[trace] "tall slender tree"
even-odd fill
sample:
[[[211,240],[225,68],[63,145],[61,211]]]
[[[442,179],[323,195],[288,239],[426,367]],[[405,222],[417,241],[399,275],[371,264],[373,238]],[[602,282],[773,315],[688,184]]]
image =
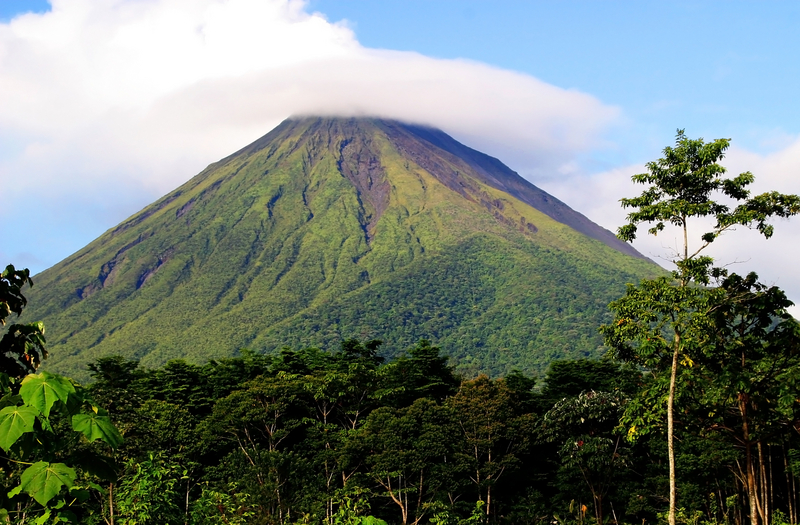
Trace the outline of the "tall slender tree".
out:
[[[733,178],[723,178],[727,170],[719,163],[730,144],[730,139],[718,139],[707,143],[702,139],[689,139],[682,130],[678,130],[674,147],[664,148],[663,157],[646,165],[648,172],[632,176],[633,182],[648,185],[639,197],[621,199],[622,206],[633,210],[627,217],[628,223],[618,229],[618,238],[630,242],[635,241],[640,223],[650,224],[648,233],[656,235],[665,230],[667,224],[677,227],[683,238],[672,257],[675,268],[671,276],[644,281],[638,286],[629,286],[626,295],[609,305],[615,315],[613,323],[600,327],[607,344],[618,358],[642,365],[661,377],[668,376],[666,413],[669,474],[669,524],[676,525],[676,491],[674,436],[675,405],[680,366],[691,366],[699,348],[705,343],[713,301],[708,286],[711,280],[725,275],[725,270],[714,266],[714,259],[705,251],[718,237],[738,226],[753,228],[769,239],[774,232],[769,220],[774,217],[788,217],[800,213],[800,197],[772,192],[751,196],[747,187],[754,181],[753,173],[745,172]],[[630,418],[629,434],[644,430],[647,418]],[[693,229],[710,220],[714,223],[692,244]],[[651,415],[660,408],[650,401]],[[628,405],[633,409],[644,405],[635,402]]]

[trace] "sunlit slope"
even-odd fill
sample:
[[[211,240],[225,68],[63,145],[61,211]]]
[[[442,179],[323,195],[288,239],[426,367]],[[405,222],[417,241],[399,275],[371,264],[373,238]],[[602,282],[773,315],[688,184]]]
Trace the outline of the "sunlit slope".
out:
[[[397,352],[424,336],[439,342],[465,371],[503,372],[512,368],[539,369],[556,356],[594,355],[600,343],[595,327],[606,318],[606,303],[623,292],[625,284],[658,271],[654,265],[590,237],[532,207],[537,188],[480,162],[497,161],[471,150],[473,157],[455,155],[452,144],[436,145],[424,135],[435,131],[382,120],[307,118],[287,121],[258,141],[208,168],[190,181],[105,234],[74,255],[36,277],[25,319],[44,319],[52,353],[47,367],[80,376],[86,363],[112,353],[141,359],[143,365],[156,366],[176,357],[197,361],[231,355],[244,347],[270,352],[284,345],[336,345],[342,337],[376,337],[386,340],[386,352]],[[518,184],[513,196],[502,189]]]

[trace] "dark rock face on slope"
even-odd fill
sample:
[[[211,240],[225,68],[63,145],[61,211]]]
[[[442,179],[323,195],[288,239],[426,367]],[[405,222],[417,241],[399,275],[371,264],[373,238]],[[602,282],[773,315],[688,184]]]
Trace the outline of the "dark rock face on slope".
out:
[[[155,366],[175,357],[198,361],[232,355],[242,348],[271,352],[285,345],[335,347],[345,337],[375,337],[385,340],[384,352],[391,355],[426,337],[441,345],[465,374],[542,369],[552,358],[598,354],[600,342],[596,327],[607,318],[606,303],[623,293],[625,284],[660,270],[608,232],[517,175],[498,160],[464,146],[438,130],[379,119],[305,118],[287,120],[262,138],[215,164],[38,277],[26,316],[46,321],[52,356],[47,366],[82,377],[86,363],[105,355],[120,354]]]

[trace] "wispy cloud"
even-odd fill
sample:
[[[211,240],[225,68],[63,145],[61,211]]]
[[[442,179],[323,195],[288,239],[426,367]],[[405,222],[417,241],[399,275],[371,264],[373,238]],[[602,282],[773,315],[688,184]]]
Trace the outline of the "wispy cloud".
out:
[[[3,254],[13,257],[26,251],[50,265],[160,195],[188,179],[205,166],[262,135],[287,116],[305,113],[380,115],[439,126],[469,144],[497,156],[529,175],[554,173],[568,167],[578,153],[599,145],[604,129],[617,119],[619,111],[584,93],[561,89],[529,76],[465,60],[439,60],[413,53],[363,48],[347,25],[328,22],[321,14],[309,13],[301,0],[54,0],[52,12],[20,17],[0,26],[0,135],[6,144],[0,149],[0,187],[4,197],[0,218],[12,233],[4,239]]]
[[[741,227],[720,237],[707,251],[719,263],[740,274],[755,271],[764,283],[782,287],[794,302],[800,302],[800,275],[794,266],[800,258],[800,229],[797,218],[789,220],[777,218],[773,222],[776,233],[767,241],[759,233]],[[620,207],[619,199],[639,195],[645,187],[632,184],[631,175],[647,171],[643,165],[629,165],[594,174],[584,172],[541,183],[541,186],[613,232],[625,222],[626,211]],[[727,176],[734,176],[749,170],[755,175],[755,182],[751,188],[752,194],[774,191],[800,195],[800,136],[790,140],[783,136],[780,149],[768,154],[757,154],[732,146],[722,164],[728,168]],[[678,232],[667,230],[654,237],[646,234],[643,228],[634,245],[639,251],[667,267],[682,242]],[[696,224],[692,239],[696,244],[705,230],[703,224]],[[793,307],[792,313],[800,319],[800,307]],[[655,151],[651,160],[661,157],[660,152]]]

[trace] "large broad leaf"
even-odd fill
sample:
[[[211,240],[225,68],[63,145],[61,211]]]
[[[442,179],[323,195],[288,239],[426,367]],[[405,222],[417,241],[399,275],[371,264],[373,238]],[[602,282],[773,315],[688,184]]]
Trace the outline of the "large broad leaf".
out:
[[[35,408],[27,406],[8,406],[0,410],[0,447],[7,452],[14,443],[25,433],[33,430],[34,423],[39,412]]]
[[[38,409],[45,417],[49,417],[50,410],[55,402],[59,400],[66,403],[69,395],[75,393],[74,387],[70,381],[63,377],[45,372],[29,375],[24,378],[20,389],[20,393],[25,403]]]
[[[21,476],[21,482],[19,488],[27,493],[39,503],[44,506],[54,497],[58,494],[63,486],[70,488],[73,484],[76,477],[76,473],[73,469],[62,463],[57,463],[37,462],[26,469]]]
[[[123,439],[111,420],[107,415],[101,415],[93,412],[88,414],[83,413],[74,415],[72,419],[72,426],[74,430],[83,433],[89,441],[100,439],[114,448],[118,446],[122,443]]]

